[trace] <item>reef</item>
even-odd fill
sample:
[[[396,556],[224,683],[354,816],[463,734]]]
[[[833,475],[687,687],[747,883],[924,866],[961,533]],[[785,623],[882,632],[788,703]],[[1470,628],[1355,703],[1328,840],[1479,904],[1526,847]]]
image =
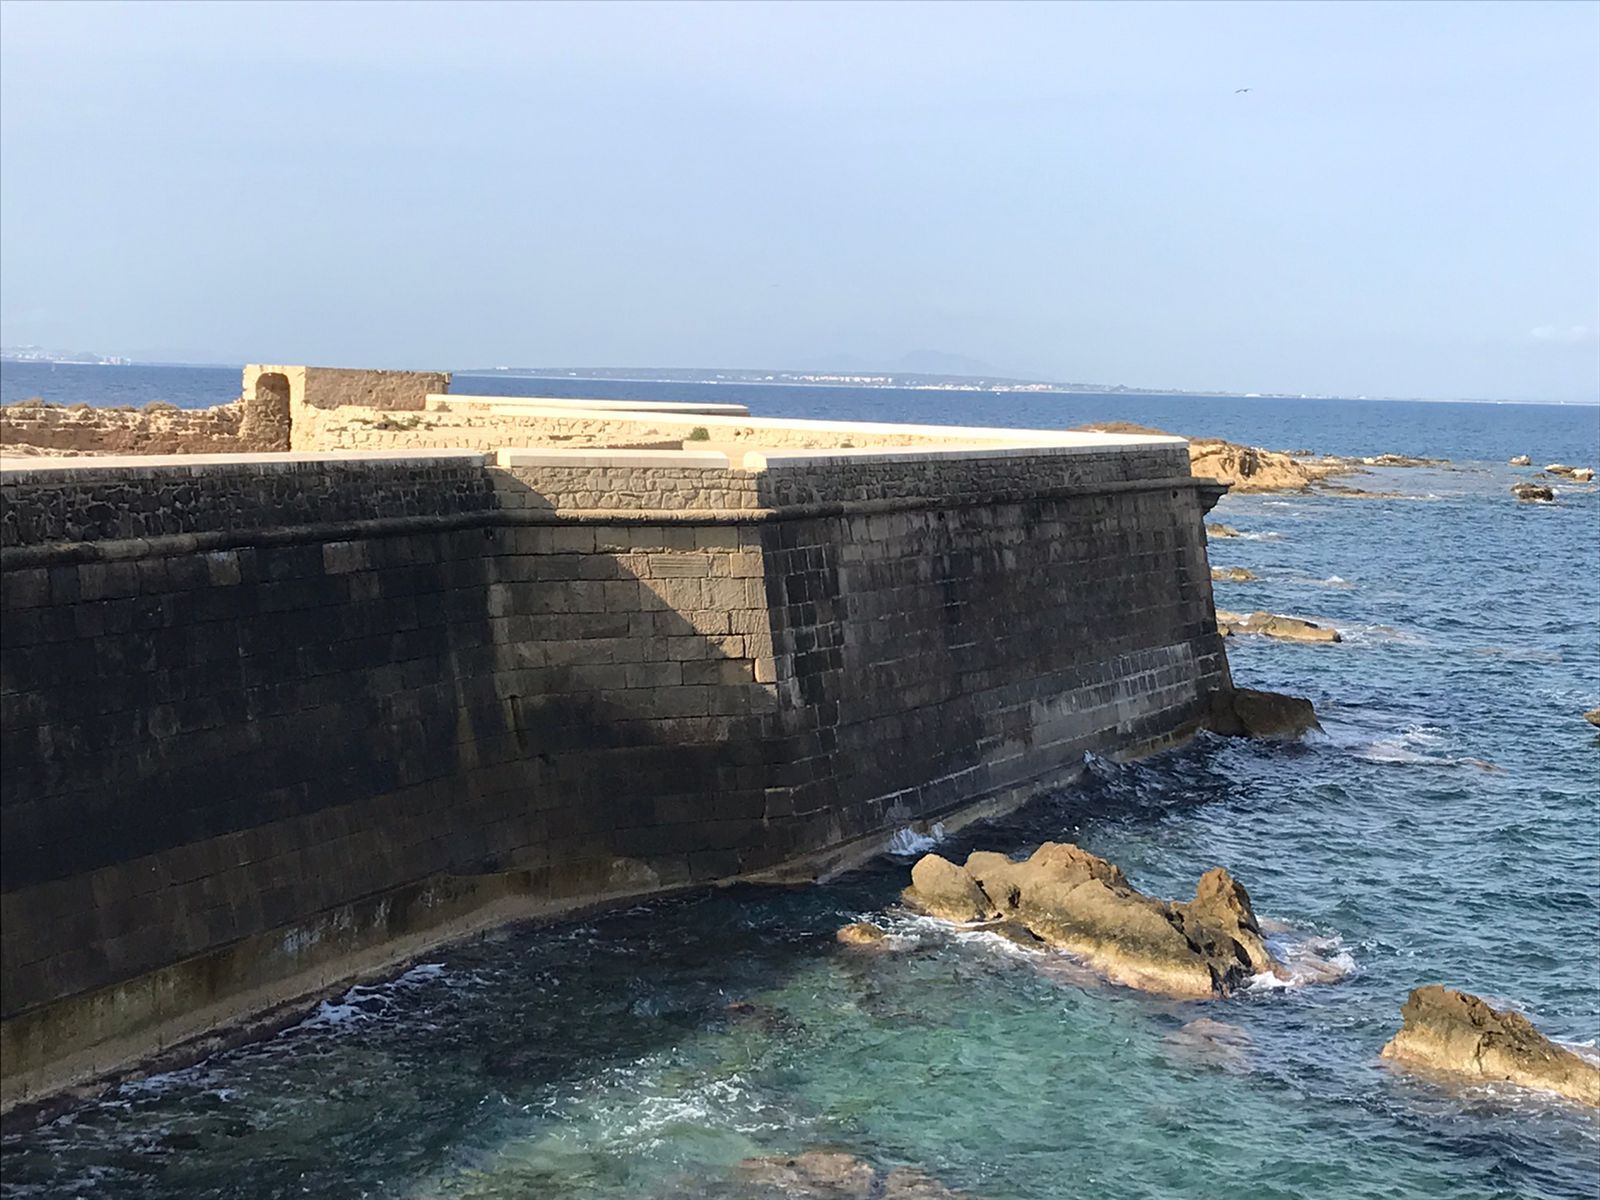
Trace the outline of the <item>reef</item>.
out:
[[[1383,1047],[1382,1056],[1405,1066],[1443,1073],[1477,1082],[1504,1082],[1555,1093],[1583,1104],[1600,1107],[1600,1066],[1553,1042],[1518,1012],[1495,1009],[1479,997],[1435,984],[1413,990],[1402,1008],[1402,1029]]]
[[[1220,866],[1204,873],[1190,901],[1168,901],[1145,895],[1130,884],[1119,867],[1072,844],[1047,842],[1021,863],[995,852],[973,851],[963,867],[931,853],[912,867],[912,885],[901,897],[909,907],[929,915],[960,923],[988,922],[1004,926],[1014,936],[1022,930],[1036,942],[1072,953],[1113,982],[1163,995],[1197,998],[1225,997],[1234,993],[1256,975],[1283,969],[1266,944],[1245,888]]]
[[[1334,629],[1306,619],[1283,616],[1261,611],[1243,615],[1217,608],[1216,615],[1219,632],[1224,636],[1240,634],[1265,636],[1279,640],[1307,643],[1337,643],[1342,641],[1341,635]]]
[[[768,1156],[746,1159],[738,1164],[735,1172],[744,1189],[740,1196],[793,1200],[971,1200],[968,1194],[952,1190],[927,1172],[914,1167],[898,1166],[881,1175],[870,1163],[855,1155],[842,1151],[817,1149],[792,1156]]]

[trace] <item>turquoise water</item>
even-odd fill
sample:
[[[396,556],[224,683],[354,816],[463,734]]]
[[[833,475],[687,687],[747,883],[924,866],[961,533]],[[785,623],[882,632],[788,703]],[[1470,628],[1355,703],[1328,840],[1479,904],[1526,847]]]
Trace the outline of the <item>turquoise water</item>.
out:
[[[1091,763],[1083,782],[941,845],[954,858],[976,847],[1023,851],[1048,838],[1073,840],[1117,862],[1146,891],[1184,895],[1204,868],[1224,863],[1250,888],[1259,913],[1286,923],[1285,949],[1311,944],[1349,969],[1337,983],[1256,990],[1212,1004],[1161,1000],[1100,983],[1058,955],[1034,955],[907,916],[895,904],[915,855],[889,856],[821,888],[736,888],[496,937],[435,954],[390,983],[353,991],[282,1035],[167,1076],[128,1085],[4,1141],[5,1196],[667,1199],[737,1195],[730,1169],[748,1155],[838,1146],[885,1166],[909,1162],[988,1200],[1082,1197],[1582,1197],[1598,1193],[1600,1119],[1560,1101],[1510,1089],[1454,1088],[1396,1073],[1377,1059],[1409,987],[1440,980],[1522,1008],[1549,1034],[1582,1046],[1600,1043],[1600,740],[1580,716],[1600,700],[1600,494],[1565,485],[1554,507],[1512,502],[1509,454],[1600,465],[1600,414],[1595,409],[1128,399],[1080,417],[1082,401],[1029,397],[1012,421],[1069,424],[1098,414],[1351,454],[1390,450],[1457,459],[1452,469],[1394,470],[1351,481],[1415,498],[1227,497],[1213,515],[1252,536],[1212,543],[1212,563],[1251,567],[1259,584],[1217,584],[1219,604],[1323,617],[1346,634],[1337,647],[1233,639],[1229,652],[1239,682],[1313,696],[1328,733],[1298,746],[1210,740],[1138,764]],[[885,417],[943,420],[973,415],[967,397],[903,393]],[[894,953],[852,953],[831,940],[837,925],[863,916],[894,931]],[[1234,1027],[1211,1040],[1183,1027],[1202,1016]]]

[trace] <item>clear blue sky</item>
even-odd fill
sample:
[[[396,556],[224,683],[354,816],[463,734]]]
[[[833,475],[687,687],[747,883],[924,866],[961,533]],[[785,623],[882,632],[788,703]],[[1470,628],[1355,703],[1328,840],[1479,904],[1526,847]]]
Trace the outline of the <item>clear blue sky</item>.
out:
[[[447,368],[478,365],[702,365],[804,367],[891,362],[918,350],[963,355],[1019,375],[1211,389],[1594,400],[1600,390],[1600,5],[1591,2],[1266,4],[317,4],[77,5],[55,1],[0,5],[0,331],[5,342],[194,361],[280,361]]]

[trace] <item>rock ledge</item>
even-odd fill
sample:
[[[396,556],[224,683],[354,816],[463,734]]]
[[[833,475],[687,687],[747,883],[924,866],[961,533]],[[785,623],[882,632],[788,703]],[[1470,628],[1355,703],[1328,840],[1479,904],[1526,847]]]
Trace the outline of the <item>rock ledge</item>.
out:
[[[1164,995],[1205,998],[1231,995],[1260,972],[1280,973],[1283,967],[1268,950],[1246,891],[1224,868],[1212,868],[1201,877],[1192,901],[1165,901],[1141,893],[1130,885],[1119,867],[1072,844],[1046,842],[1022,863],[995,852],[976,851],[960,866],[932,853],[917,862],[903,899],[910,906],[929,915],[963,923],[994,922],[1013,940],[1038,942],[1071,952],[1114,982]]]

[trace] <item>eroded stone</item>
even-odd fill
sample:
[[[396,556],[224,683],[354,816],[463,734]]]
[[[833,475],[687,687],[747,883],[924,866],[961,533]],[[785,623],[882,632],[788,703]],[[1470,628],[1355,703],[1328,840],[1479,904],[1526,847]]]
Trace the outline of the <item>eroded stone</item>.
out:
[[[1403,1027],[1383,1049],[1382,1056],[1407,1066],[1448,1073],[1472,1081],[1500,1081],[1552,1092],[1580,1103],[1600,1107],[1600,1066],[1549,1040],[1524,1016],[1511,1010],[1497,1010],[1477,996],[1433,984],[1413,990],[1402,1008]]]

